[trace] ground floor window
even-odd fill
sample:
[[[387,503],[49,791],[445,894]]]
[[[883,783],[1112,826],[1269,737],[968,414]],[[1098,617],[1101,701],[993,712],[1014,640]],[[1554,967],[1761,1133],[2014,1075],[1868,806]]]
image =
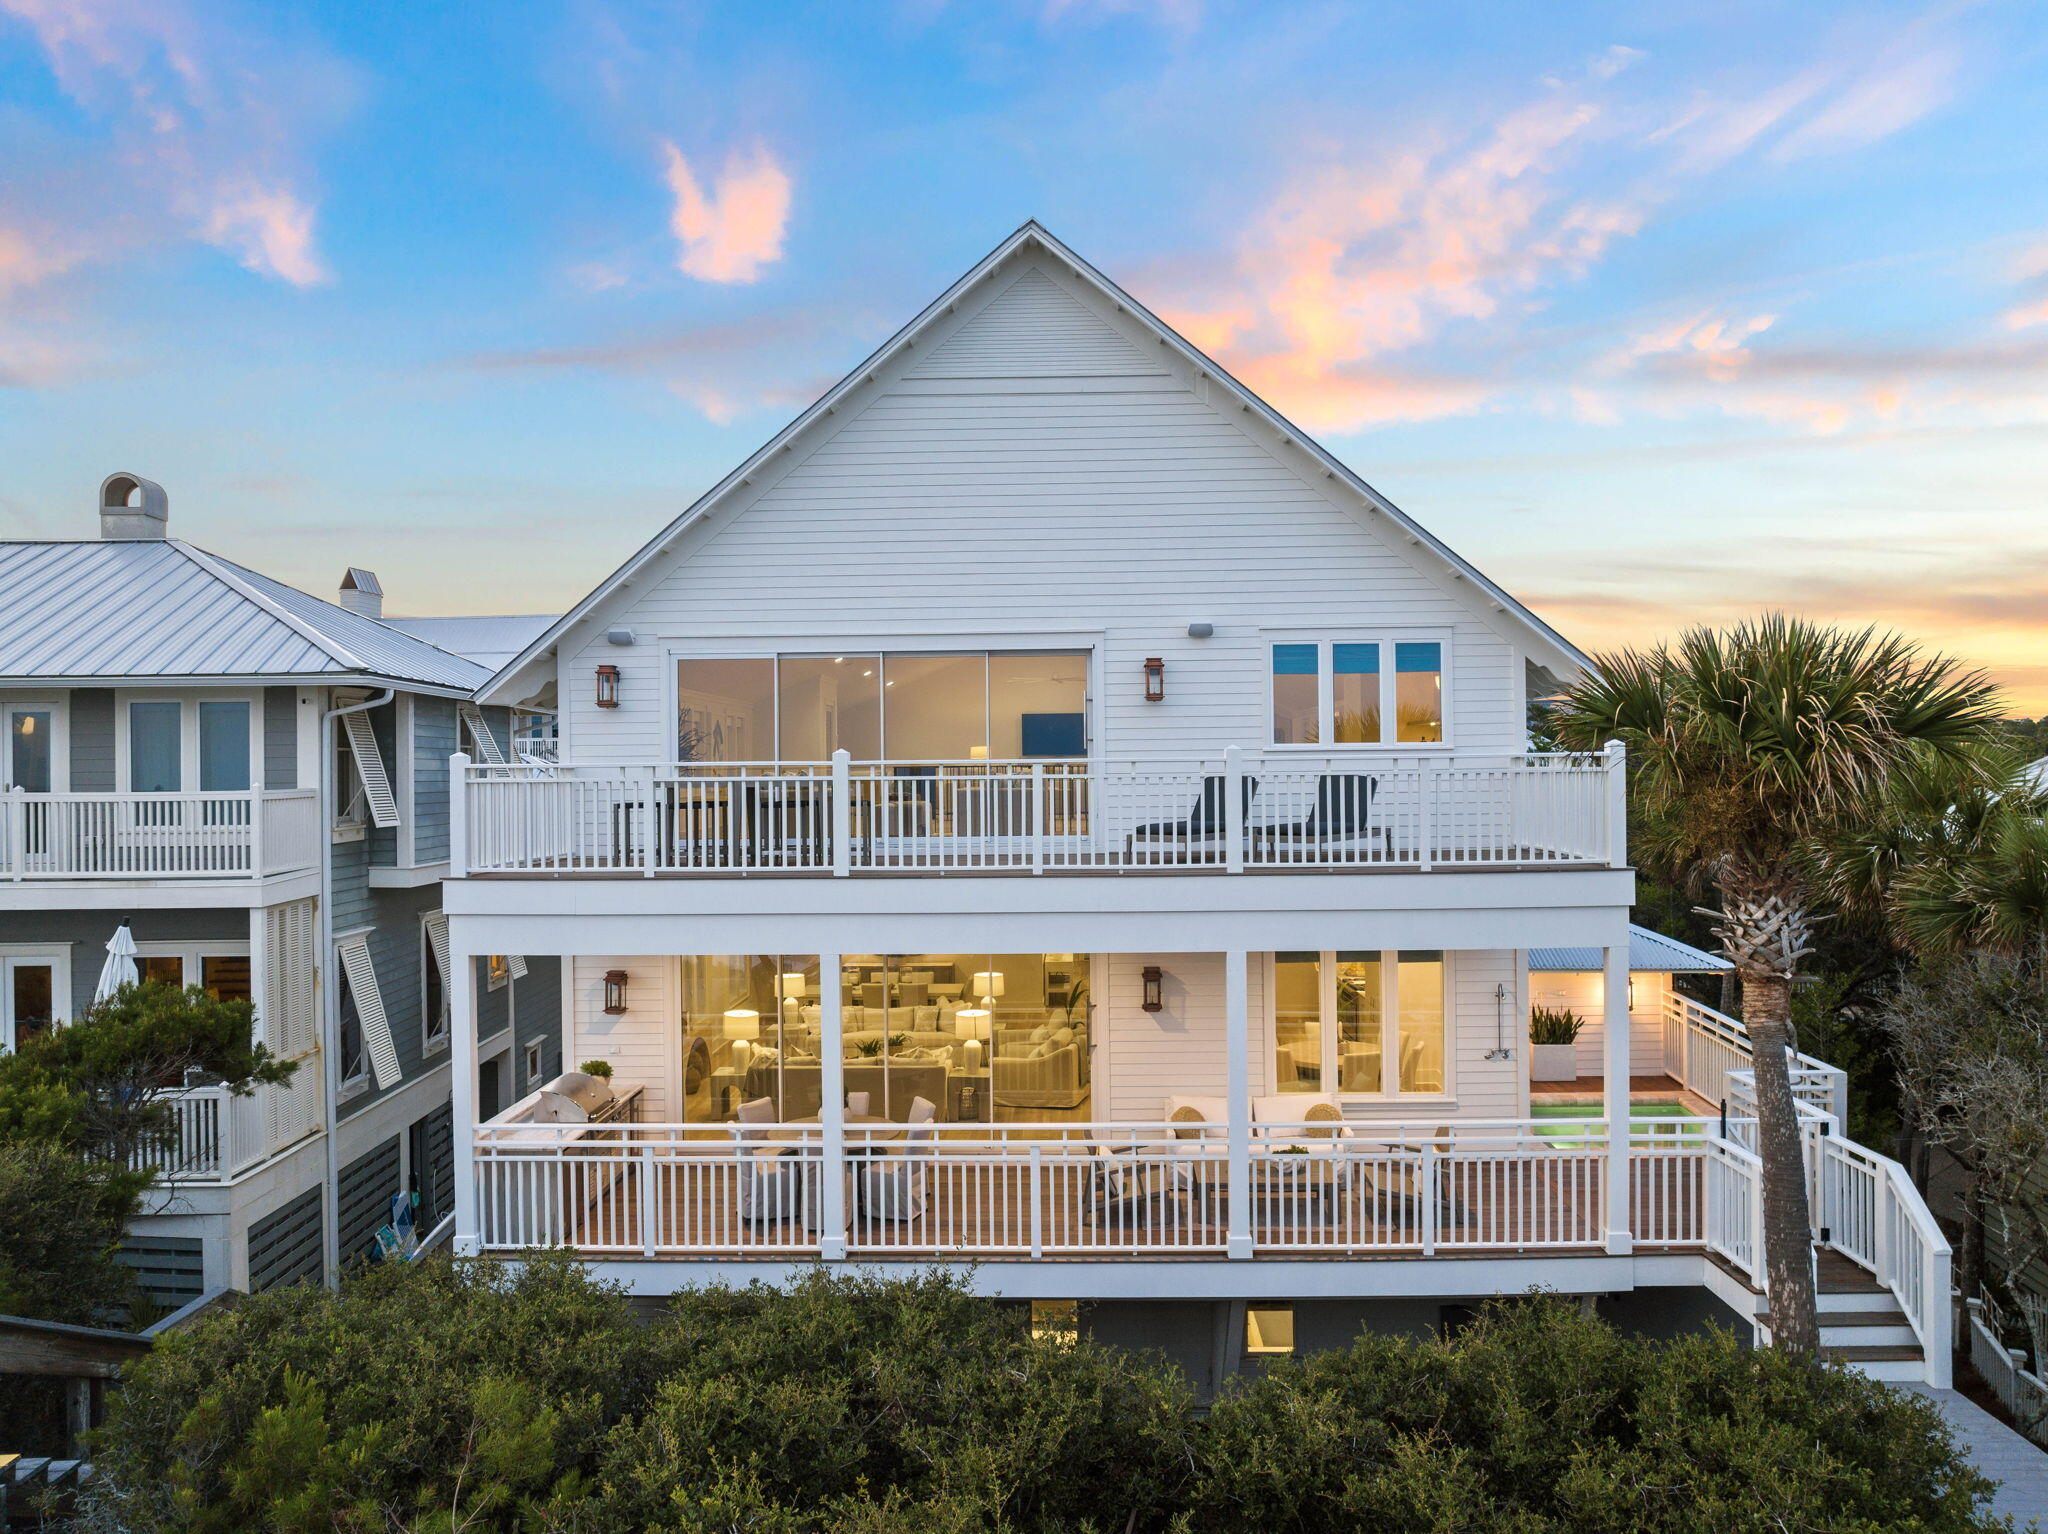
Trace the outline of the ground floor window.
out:
[[[845,954],[836,975],[822,978],[816,955],[695,955],[681,959],[682,1087],[686,1122],[731,1122],[743,1109],[784,1123],[821,1113],[823,987],[833,985],[842,1011],[841,1071],[850,1115],[905,1122],[924,1100],[938,1121],[975,1123],[1086,1119],[1090,1092],[1090,958],[1080,954]]]
[[[1276,952],[1273,965],[1274,1089],[1279,1093],[1399,1095],[1440,1095],[1447,1090],[1446,969],[1444,953],[1434,950]]]
[[[11,1052],[28,1040],[45,1034],[68,1017],[63,990],[69,984],[68,961],[56,955],[35,954],[0,957],[0,1049]]]
[[[1292,1304],[1267,1302],[1248,1305],[1246,1311],[1245,1352],[1252,1355],[1277,1355],[1292,1354],[1295,1350],[1295,1318]]]
[[[1058,1300],[1035,1300],[1031,1302],[1031,1331],[1034,1338],[1070,1346],[1078,1338],[1078,1302],[1071,1299]]]

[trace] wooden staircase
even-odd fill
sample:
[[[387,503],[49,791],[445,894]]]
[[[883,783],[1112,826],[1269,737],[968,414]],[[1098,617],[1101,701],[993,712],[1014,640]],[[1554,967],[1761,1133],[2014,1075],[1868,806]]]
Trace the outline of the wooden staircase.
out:
[[[1876,1379],[1888,1382],[1914,1382],[1926,1379],[1926,1362],[1920,1341],[1893,1295],[1867,1270],[1832,1250],[1817,1251],[1817,1296],[1823,1356],[1847,1364]],[[1767,1311],[1755,1317],[1760,1342],[1770,1328],[1771,1317]]]

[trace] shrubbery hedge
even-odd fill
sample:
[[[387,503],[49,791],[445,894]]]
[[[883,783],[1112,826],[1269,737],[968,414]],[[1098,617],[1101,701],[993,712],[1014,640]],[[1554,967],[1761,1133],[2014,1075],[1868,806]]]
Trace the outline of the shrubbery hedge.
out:
[[[819,1273],[783,1293],[760,1288],[686,1294],[652,1326],[569,1262],[548,1257],[516,1270],[478,1261],[373,1271],[336,1296],[306,1287],[266,1294],[171,1338],[131,1372],[94,1449],[102,1472],[92,1519],[100,1528],[150,1531],[661,1531],[746,1534],[1214,1531],[1440,1531],[1444,1534],[1697,1534],[1701,1531],[1976,1531],[2003,1527],[1972,1512],[1986,1485],[1958,1454],[1930,1405],[1848,1373],[1741,1348],[1727,1335],[1666,1343],[1626,1339],[1567,1304],[1538,1298],[1497,1304],[1448,1342],[1363,1336],[1348,1350],[1264,1368],[1200,1414],[1183,1379],[1157,1361],[1085,1341],[1033,1340],[1016,1310],[974,1298],[946,1277],[899,1283]]]

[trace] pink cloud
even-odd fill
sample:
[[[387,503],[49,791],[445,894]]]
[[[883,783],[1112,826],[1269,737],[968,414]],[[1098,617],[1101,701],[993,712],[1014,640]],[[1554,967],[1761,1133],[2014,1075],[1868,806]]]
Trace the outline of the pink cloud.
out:
[[[231,14],[174,0],[0,0],[0,12],[19,18],[35,36],[61,89],[112,132],[111,163],[120,170],[127,238],[115,246],[147,242],[139,212],[150,211],[230,254],[252,272],[299,287],[321,283],[330,276],[315,247],[316,204],[303,163],[304,145],[347,93],[331,60],[279,48],[263,34],[263,12]],[[107,241],[81,236],[79,244],[105,250]]]
[[[689,276],[715,283],[750,283],[781,257],[791,201],[791,180],[764,144],[757,141],[745,150],[731,152],[708,195],[683,154],[672,141],[662,140],[666,179],[674,199],[671,228],[680,245],[677,267]]]

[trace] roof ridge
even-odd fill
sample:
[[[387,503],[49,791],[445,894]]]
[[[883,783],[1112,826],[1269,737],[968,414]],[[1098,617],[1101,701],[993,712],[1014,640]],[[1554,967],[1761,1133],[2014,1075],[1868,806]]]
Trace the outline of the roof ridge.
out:
[[[215,556],[181,540],[164,540],[199,567],[264,610],[335,660],[355,671],[368,672],[371,668],[351,651],[287,611],[272,599],[252,586],[237,573],[242,568],[219,556]]]

